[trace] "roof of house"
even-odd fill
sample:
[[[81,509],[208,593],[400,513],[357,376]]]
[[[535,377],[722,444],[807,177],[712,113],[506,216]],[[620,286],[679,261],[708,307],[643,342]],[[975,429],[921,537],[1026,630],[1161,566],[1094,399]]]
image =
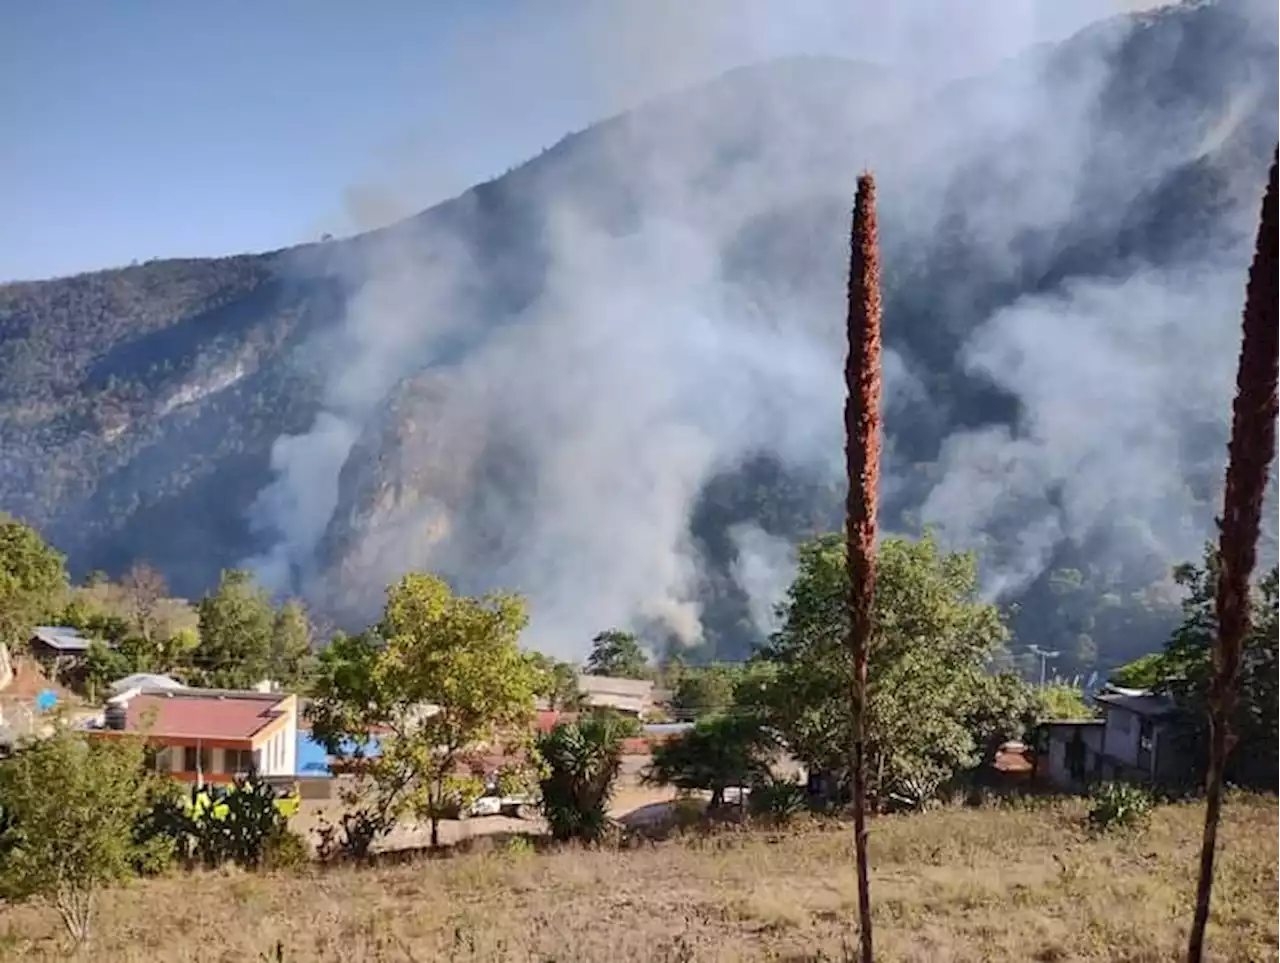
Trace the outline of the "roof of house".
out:
[[[168,675],[144,673],[135,673],[111,683],[110,688],[113,693],[122,693],[130,689],[138,689],[143,692],[154,691],[165,691],[187,688],[184,684]]]
[[[34,629],[32,640],[38,640],[48,647],[65,652],[85,652],[93,640],[84,636],[76,628],[57,626],[38,626]]]
[[[164,738],[225,740],[230,739],[250,739],[282,714],[281,703],[290,697],[284,695],[222,690],[203,690],[184,689],[164,692],[137,693],[126,702],[126,730],[147,729],[150,736]]]
[[[1146,690],[1113,687],[1111,690],[1100,693],[1094,696],[1095,701],[1104,705],[1120,708],[1145,717],[1157,717],[1165,715],[1173,711],[1174,707],[1170,700]]]
[[[653,681],[580,674],[577,681],[580,692],[585,696],[589,704],[598,707],[609,707],[636,712],[642,712],[651,706],[651,696],[654,686]]]

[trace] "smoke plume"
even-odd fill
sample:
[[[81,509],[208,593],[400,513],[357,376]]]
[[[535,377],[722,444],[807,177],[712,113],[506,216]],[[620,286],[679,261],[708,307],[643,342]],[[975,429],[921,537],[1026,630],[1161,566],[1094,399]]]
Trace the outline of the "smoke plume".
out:
[[[1020,20],[996,3],[891,5],[810,4],[803,7],[710,2],[597,5],[572,24],[602,113],[642,105],[561,145],[500,181],[409,222],[333,248],[328,265],[351,292],[341,328],[309,347],[326,389],[312,431],[275,444],[273,483],[260,494],[253,517],[273,548],[252,563],[265,578],[351,611],[377,609],[383,585],[411,567],[441,571],[465,592],[505,586],[530,598],[529,645],[578,656],[601,628],[655,626],[689,642],[702,634],[699,588],[707,563],[689,534],[690,511],[709,478],[760,452],[829,482],[841,478],[841,365],[846,207],[858,169],[877,170],[885,265],[885,499],[917,491],[916,514],[956,546],[981,548],[987,593],[1002,598],[1037,577],[1063,539],[1095,537],[1119,518],[1134,520],[1113,536],[1114,552],[1165,561],[1196,555],[1211,526],[1186,485],[1217,438],[1230,389],[1231,331],[1256,173],[1249,164],[1258,116],[1275,117],[1275,81],[1252,70],[1246,30],[1229,31],[1189,66],[1175,33],[1144,48],[1139,81],[1206,67],[1208,78],[1171,107],[1117,82],[1118,52],[1136,28],[1111,20],[1053,50],[1033,45],[1062,37],[1118,4],[1041,5]],[[1116,250],[1104,263],[1087,260],[1103,239],[1129,236],[1124,218],[1177,172],[1226,151],[1241,179],[1220,186],[1216,222],[1231,227],[1157,263]],[[964,375],[1017,399],[1012,425],[965,428],[935,439],[935,470],[922,491],[903,438],[947,429],[955,402],[937,376],[939,362],[907,347],[905,300],[919,277],[938,298],[909,323],[937,327],[915,342],[958,357]],[[790,573],[790,556],[771,533],[737,528],[733,572],[762,628]],[[962,262],[945,285],[939,256],[977,265],[994,285],[1035,292],[1017,300],[973,290]],[[1080,277],[1054,277],[1046,252],[1079,249]],[[747,62],[797,52],[823,55],[765,63],[687,87]]]

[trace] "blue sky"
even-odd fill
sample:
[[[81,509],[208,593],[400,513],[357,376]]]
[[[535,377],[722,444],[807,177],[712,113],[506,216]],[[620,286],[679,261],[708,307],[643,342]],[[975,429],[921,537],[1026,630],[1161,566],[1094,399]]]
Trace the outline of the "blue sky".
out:
[[[4,0],[0,16],[0,280],[45,277],[159,257],[209,255],[268,249],[372,226],[450,196],[525,159],[568,133],[658,92],[764,57],[806,52],[883,58],[883,40],[867,50],[865,25],[869,16],[892,18],[897,57],[959,72],[1037,39],[1058,36],[1117,4],[1094,0],[1065,5],[1038,0],[1010,25],[1005,4],[990,0],[917,0],[909,12],[855,14],[852,0],[739,0],[260,0]],[[960,44],[935,13],[972,7],[992,19],[980,45]]]

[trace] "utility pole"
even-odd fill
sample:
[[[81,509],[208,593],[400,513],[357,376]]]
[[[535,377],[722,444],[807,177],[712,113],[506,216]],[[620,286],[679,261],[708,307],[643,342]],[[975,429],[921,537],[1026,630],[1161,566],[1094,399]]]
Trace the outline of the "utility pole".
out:
[[[1060,656],[1060,651],[1050,651],[1042,649],[1038,646],[1033,644],[1028,646],[1029,650],[1034,654],[1040,657],[1041,666],[1040,669],[1040,687],[1044,688],[1046,684],[1046,679],[1047,661],[1052,658],[1056,658]]]

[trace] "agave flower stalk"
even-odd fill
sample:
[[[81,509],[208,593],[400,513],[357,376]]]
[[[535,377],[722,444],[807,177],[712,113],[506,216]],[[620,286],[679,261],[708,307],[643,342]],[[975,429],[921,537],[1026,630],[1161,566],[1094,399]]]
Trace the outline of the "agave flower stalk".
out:
[[[1201,963],[1211,901],[1217,833],[1221,814],[1225,763],[1235,741],[1229,724],[1236,704],[1243,643],[1249,631],[1249,597],[1251,577],[1256,561],[1260,522],[1270,466],[1276,447],[1278,322],[1277,303],[1277,172],[1278,148],[1271,165],[1246,292],[1242,340],[1233,413],[1219,547],[1220,566],[1215,598],[1218,635],[1213,650],[1213,663],[1208,702],[1210,729],[1209,762],[1206,779],[1206,809],[1194,919],[1189,940],[1188,961]]]
[[[881,334],[881,295],[874,176],[866,172],[858,178],[852,222],[848,292],[845,426],[848,491],[846,529],[849,582],[849,647],[853,667],[851,756],[861,962],[872,963],[873,951],[867,852],[865,745],[867,682],[869,651],[873,630],[873,609],[876,575],[877,500],[880,456]]]

